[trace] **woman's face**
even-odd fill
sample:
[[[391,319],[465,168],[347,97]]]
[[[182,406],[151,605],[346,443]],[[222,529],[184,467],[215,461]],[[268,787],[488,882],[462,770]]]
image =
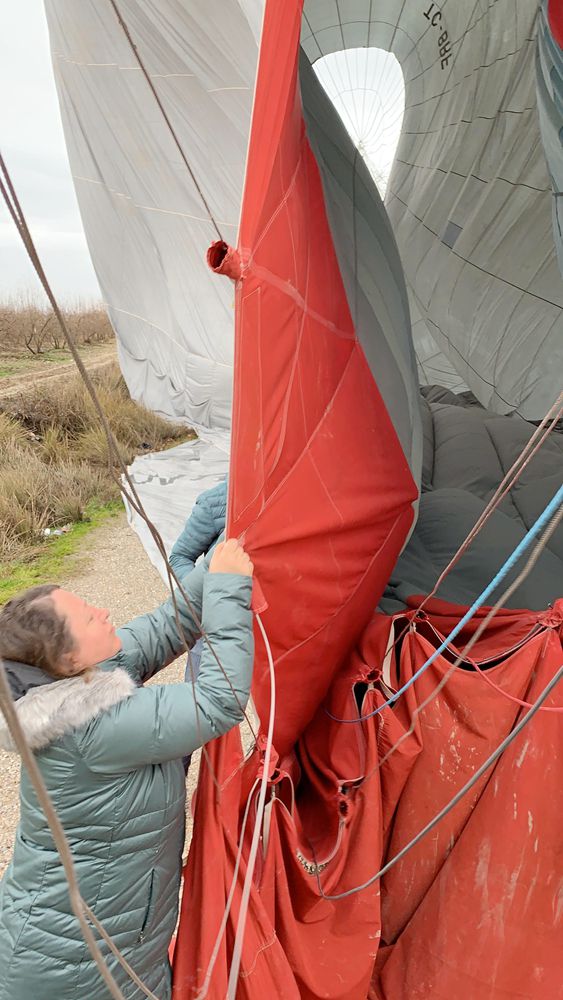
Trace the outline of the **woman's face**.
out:
[[[121,643],[114,627],[109,620],[109,612],[105,609],[100,609],[90,605],[73,593],[62,589],[57,589],[50,595],[57,613],[66,619],[67,626],[74,641],[74,645],[63,671],[65,675],[78,674],[115,655],[121,647]]]

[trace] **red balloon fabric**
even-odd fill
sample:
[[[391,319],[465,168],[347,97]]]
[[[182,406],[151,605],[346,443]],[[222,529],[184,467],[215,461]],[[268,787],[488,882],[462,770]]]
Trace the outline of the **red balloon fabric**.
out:
[[[207,257],[214,270],[236,279],[235,376],[228,532],[242,538],[254,561],[257,582],[267,605],[262,615],[275,663],[277,709],[273,742],[279,767],[271,777],[272,799],[268,804],[268,847],[251,901],[239,995],[316,996],[320,977],[324,996],[352,996],[367,988],[376,949],[372,913],[379,910],[378,889],[337,909],[319,897],[311,872],[309,834],[318,841],[318,818],[296,800],[296,790],[304,787],[294,746],[309,725],[318,727],[317,714],[330,690],[331,704],[343,696],[343,664],[370,618],[412,524],[418,491],[394,428],[355,332],[327,220],[321,178],[305,132],[297,76],[301,3],[267,4],[262,43],[238,251],[217,243]],[[203,983],[229,890],[245,803],[261,769],[260,749],[243,765],[238,734],[231,734],[210,747],[199,781],[194,839],[188,865],[174,971],[176,997],[195,996]],[[329,772],[314,779],[328,821],[317,849],[333,851],[333,832],[340,847],[330,882],[340,886],[340,869],[351,879],[364,872],[364,859],[380,857],[373,831],[378,826],[379,800],[365,783],[349,809],[365,822],[347,820],[347,791],[341,789]],[[271,691],[264,643],[257,632],[253,700],[263,727],[267,725]],[[238,889],[208,995],[225,995],[226,971],[238,911]],[[321,975],[311,957],[325,948],[333,920],[335,936],[342,941]],[[372,958],[363,964],[349,958],[367,947]],[[352,735],[337,731],[335,746]],[[193,912],[201,917],[195,934]]]
[[[521,997],[531,1000],[563,996],[559,957],[562,919],[561,860],[563,854],[561,761],[563,757],[563,715],[541,710],[493,767],[422,842],[382,879],[382,942],[369,998],[381,1000],[433,1000],[461,996],[470,1000]],[[475,669],[456,669],[441,692],[417,715],[417,708],[430,696],[451,665],[441,655],[397,704],[396,715],[412,739],[420,749],[386,834],[386,857],[392,857],[444,806],[508,734],[525,710],[487,685]],[[504,611],[471,652],[507,694],[533,702],[563,663],[562,642],[563,600],[545,614]],[[464,611],[435,601],[435,612],[404,640],[400,661],[400,680],[404,684],[425,661]],[[544,705],[563,706],[563,691],[556,688]],[[484,616],[484,611],[475,616],[462,637],[465,643]],[[499,639],[501,621],[506,631],[506,647],[501,651]],[[387,765],[393,771],[392,756]]]
[[[548,20],[554,38],[560,48],[563,48],[563,0],[548,0],[547,8],[548,12]]]
[[[272,651],[276,688],[274,746],[236,995],[239,1000],[365,1000],[452,1000],[498,1000],[517,995],[533,1000],[561,996],[555,918],[561,915],[560,862],[562,852],[561,715],[541,711],[495,766],[428,836],[382,879],[353,895],[332,899],[372,878],[449,800],[510,730],[524,710],[485,683],[470,661],[456,669],[436,698],[430,695],[451,667],[454,650],[440,656],[393,708],[385,707],[386,693],[410,679],[466,610],[433,601],[417,616],[415,607],[395,620],[373,612],[411,527],[418,488],[356,334],[331,237],[319,171],[305,131],[297,75],[301,6],[299,0],[273,1],[266,8],[238,248],[215,244],[207,258],[222,280],[236,280],[235,376],[228,533],[242,538],[256,567],[256,600]],[[261,728],[257,743],[245,758],[238,730],[210,744],[201,765],[174,961],[174,1000],[225,1000],[262,772],[271,693],[266,649],[257,629],[253,699]],[[518,699],[533,700],[561,662],[562,601],[549,615],[505,611],[489,625],[472,653],[501,687]],[[460,646],[473,633],[479,614],[459,637]],[[389,640],[404,633],[393,652]],[[378,715],[355,721],[382,706]]]
[[[341,1000],[437,1000],[462,995],[471,1000],[520,996],[533,1000],[561,996],[559,955],[563,792],[560,779],[563,735],[562,714],[541,710],[497,762],[447,816],[380,881],[346,898],[326,899],[362,885],[380,870],[458,791],[510,731],[525,710],[487,685],[470,660],[452,670],[455,649],[439,656],[394,706],[354,724],[345,724],[383,705],[382,680],[389,691],[407,682],[437,648],[464,610],[435,601],[420,621],[413,612],[391,619],[377,613],[295,748],[272,770],[269,801],[263,823],[259,870],[255,873],[237,997],[254,1000],[268,996]],[[209,746],[213,769],[222,785],[218,791],[204,762],[197,795],[195,836],[185,876],[182,919],[175,959],[175,997],[225,997],[250,828],[241,836],[245,803],[254,812],[262,755],[259,747],[245,762],[236,733]],[[475,656],[506,694],[533,701],[562,663],[563,600],[547,613],[503,612],[508,647],[501,649],[497,626],[480,638]],[[232,882],[239,838],[244,842],[242,866],[219,955],[206,989],[202,990]],[[563,692],[555,689],[545,706],[563,706]],[[465,629],[466,642],[484,616],[486,608]],[[390,639],[398,641],[391,657],[386,656]],[[435,688],[449,675],[438,696]]]

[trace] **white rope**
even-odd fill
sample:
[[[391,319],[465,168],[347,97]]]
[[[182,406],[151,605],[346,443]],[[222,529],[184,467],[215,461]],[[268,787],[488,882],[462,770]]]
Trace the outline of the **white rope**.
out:
[[[263,638],[267,654],[270,678],[270,710],[267,737],[263,763],[263,771],[258,802],[256,819],[243,888],[239,913],[239,918],[233,951],[232,962],[228,981],[227,996],[228,1000],[235,1000],[237,984],[242,954],[242,948],[248,912],[249,900],[265,808],[265,800],[270,774],[270,764],[273,742],[273,736],[276,708],[276,685],[274,665],[271,649],[260,615],[256,614],[256,618]]]
[[[243,843],[253,795],[260,780],[256,779],[248,796],[240,832],[239,841],[234,870],[229,893],[220,927],[216,939],[203,983],[197,995],[195,1000],[203,1000],[207,997],[211,978],[217,959],[222,939],[225,932],[229,915],[234,897],[242,855]]]

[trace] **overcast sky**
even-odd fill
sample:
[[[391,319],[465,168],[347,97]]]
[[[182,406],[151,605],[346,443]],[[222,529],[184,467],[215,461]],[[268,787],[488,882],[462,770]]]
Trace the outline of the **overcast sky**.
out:
[[[43,0],[13,0],[2,5],[2,28],[0,35],[0,145],[47,274],[56,294],[64,301],[99,298],[99,290],[85,241],[67,158],[51,64]],[[42,292],[37,278],[2,199],[0,205],[0,299],[31,293],[41,298]]]

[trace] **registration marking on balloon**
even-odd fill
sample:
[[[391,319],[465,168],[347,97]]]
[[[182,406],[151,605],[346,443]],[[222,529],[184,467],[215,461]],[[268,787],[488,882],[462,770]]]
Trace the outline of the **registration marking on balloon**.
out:
[[[429,9],[423,12],[423,15],[430,23],[434,27],[440,32],[438,39],[438,47],[441,60],[440,65],[443,70],[447,67],[452,54],[452,46],[447,29],[441,30],[443,28],[442,21],[442,11],[435,3],[431,3]]]

